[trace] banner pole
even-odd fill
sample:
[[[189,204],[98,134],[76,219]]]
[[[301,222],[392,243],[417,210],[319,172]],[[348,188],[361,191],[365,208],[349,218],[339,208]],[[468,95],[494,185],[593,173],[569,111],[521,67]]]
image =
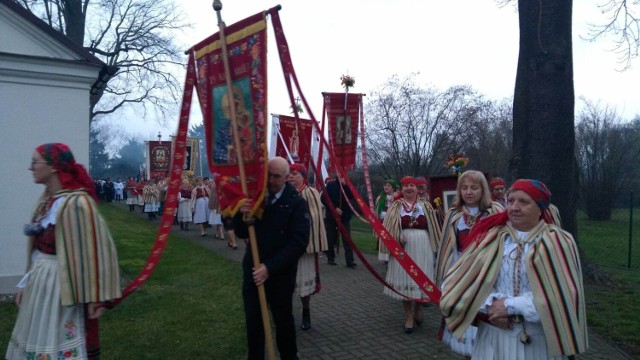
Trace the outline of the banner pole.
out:
[[[222,4],[220,0],[214,0],[213,7],[217,15],[221,50],[227,88],[233,138],[236,151],[237,161],[239,169],[240,181],[244,195],[248,198],[248,191],[240,138],[238,133],[235,104],[233,100],[233,89],[225,32],[225,26],[221,16]],[[257,286],[257,287],[264,331],[268,360],[276,360],[272,337],[270,321],[268,313],[265,289],[263,283]],[[247,221],[250,241],[250,245],[254,268],[259,268],[260,262],[255,229],[251,221]]]

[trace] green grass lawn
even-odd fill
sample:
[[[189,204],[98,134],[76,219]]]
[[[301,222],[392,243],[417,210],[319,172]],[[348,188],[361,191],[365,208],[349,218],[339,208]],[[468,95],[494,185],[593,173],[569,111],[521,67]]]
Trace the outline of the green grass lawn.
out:
[[[239,359],[246,353],[246,346],[241,294],[241,269],[240,264],[229,261],[188,241],[175,236],[171,236],[164,254],[153,276],[139,291],[131,295],[113,310],[107,312],[100,323],[103,359],[168,359],[179,358],[196,359]],[[132,279],[146,261],[150,249],[155,237],[156,226],[115,207],[104,205],[99,208],[108,221],[117,244],[122,271]],[[17,309],[13,304],[1,304],[0,309],[0,343],[4,352],[14,323]]]
[[[578,226],[579,246],[586,260],[599,265],[601,270],[612,278],[613,283],[604,283],[585,278],[585,289],[587,304],[587,317],[589,325],[596,329],[598,333],[616,342],[629,353],[640,358],[640,215],[639,209],[634,209],[634,230],[631,261],[631,269],[627,268],[628,260],[629,236],[629,209],[619,209],[614,211],[611,221],[589,221],[583,212],[578,212]]]

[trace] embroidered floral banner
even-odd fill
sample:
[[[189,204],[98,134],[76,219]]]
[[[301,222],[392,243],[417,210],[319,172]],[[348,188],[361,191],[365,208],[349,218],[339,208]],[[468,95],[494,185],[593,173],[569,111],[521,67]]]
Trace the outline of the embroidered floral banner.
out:
[[[312,136],[313,125],[311,124],[311,120],[300,119],[296,125],[296,118],[283,115],[279,115],[279,130],[280,134],[277,138],[276,147],[276,156],[280,156],[286,159],[290,154],[294,161],[308,166],[310,159],[310,147]]]
[[[265,137],[266,117],[266,86],[267,82],[266,67],[266,22],[264,13],[259,13],[225,28],[226,39],[233,86],[230,92],[227,88],[219,32],[213,35],[193,47],[197,71],[197,89],[204,120],[207,156],[210,169],[214,176],[219,189],[220,203],[223,213],[231,216],[239,206],[239,201],[245,198],[241,186],[237,152],[232,130],[230,100],[235,109],[237,124],[249,198],[253,200],[256,207],[260,204],[266,181],[266,164],[268,160]]]
[[[336,162],[347,171],[353,170],[355,166],[357,142],[362,94],[330,93],[323,93],[324,97],[325,107],[328,115],[329,131],[329,143],[333,150]],[[330,165],[331,172],[335,172],[335,167],[333,163]]]

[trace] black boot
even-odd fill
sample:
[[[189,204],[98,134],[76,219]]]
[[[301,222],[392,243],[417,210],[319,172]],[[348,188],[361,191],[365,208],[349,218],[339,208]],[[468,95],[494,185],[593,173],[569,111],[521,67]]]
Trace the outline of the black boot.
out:
[[[180,226],[181,230],[184,230],[184,222],[180,222]]]
[[[310,313],[310,308],[303,308],[302,320],[301,329],[303,330],[307,330],[311,328]]]

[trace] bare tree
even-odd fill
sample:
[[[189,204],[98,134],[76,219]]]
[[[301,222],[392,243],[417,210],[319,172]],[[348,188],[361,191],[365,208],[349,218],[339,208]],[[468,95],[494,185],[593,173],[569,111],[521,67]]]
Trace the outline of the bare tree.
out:
[[[472,136],[474,125],[478,120],[477,116],[483,104],[482,99],[471,88],[460,86],[451,88],[444,92],[440,92],[432,88],[421,88],[412,81],[414,74],[402,79],[394,75],[379,90],[374,92],[366,108],[368,125],[367,136],[367,147],[372,165],[381,175],[399,178],[404,175],[433,175],[444,172],[443,165],[448,154],[459,152],[465,142]]]
[[[508,174],[508,167],[512,152],[512,128],[513,124],[512,103],[505,101],[500,102],[488,102],[479,115],[479,120],[474,130],[474,136],[469,139],[464,145],[463,153],[472,159],[476,169],[487,173],[491,176],[506,177]]]
[[[633,180],[637,172],[635,164],[640,160],[640,134],[632,123],[623,123],[620,117],[614,109],[584,100],[585,106],[578,116],[578,123],[576,127],[576,148],[581,184],[581,191],[587,215],[591,220],[610,220],[613,206],[622,189]]]
[[[594,23],[590,25],[590,32],[586,38],[592,41],[604,36],[609,35],[614,37],[613,41],[614,45],[613,49],[618,55],[618,62],[623,65],[623,70],[630,68],[632,60],[638,57],[640,46],[640,14],[635,13],[640,9],[640,1],[636,0],[631,1],[625,0],[607,0],[605,3],[599,6],[600,11],[609,18],[600,24]]]
[[[183,58],[180,50],[173,39],[172,32],[187,26],[184,22],[184,15],[171,0],[66,0],[15,0],[36,15],[105,62],[108,66],[101,74],[102,80],[108,81],[107,87],[94,89],[91,98],[91,120],[129,108],[138,116],[142,117],[152,110],[160,118],[174,115],[181,90],[180,85],[175,75],[182,66]]]

